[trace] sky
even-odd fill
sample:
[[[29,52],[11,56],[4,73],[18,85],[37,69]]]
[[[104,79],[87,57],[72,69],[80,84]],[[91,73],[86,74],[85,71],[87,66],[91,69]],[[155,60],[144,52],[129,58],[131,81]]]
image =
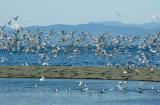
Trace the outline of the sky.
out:
[[[19,16],[19,21],[22,25],[26,26],[41,25],[41,26],[57,24],[83,24],[91,22],[112,21],[116,21],[126,23],[132,23],[139,24],[149,22],[153,21],[152,20],[152,16],[160,12],[160,0],[0,0],[0,25],[3,25],[7,23],[7,21],[11,19],[16,16]]]

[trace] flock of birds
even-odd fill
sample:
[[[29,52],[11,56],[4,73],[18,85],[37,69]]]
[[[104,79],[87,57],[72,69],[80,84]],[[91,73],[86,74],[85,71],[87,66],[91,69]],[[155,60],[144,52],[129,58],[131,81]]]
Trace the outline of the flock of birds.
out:
[[[75,32],[68,32],[62,31],[58,32],[54,29],[53,29],[48,32],[44,32],[40,30],[37,29],[37,32],[34,33],[18,24],[18,16],[17,16],[12,19],[13,20],[8,21],[8,25],[1,26],[0,29],[0,51],[7,51],[11,53],[16,52],[30,53],[34,53],[39,55],[41,59],[41,65],[49,65],[48,61],[52,58],[56,59],[56,58],[62,54],[65,54],[68,58],[72,59],[73,57],[78,56],[85,53],[92,53],[96,56],[101,56],[105,58],[109,61],[112,61],[112,59],[116,58],[123,53],[123,57],[127,60],[127,62],[124,66],[133,66],[131,67],[144,65],[145,66],[154,66],[152,67],[158,66],[151,63],[152,59],[156,58],[156,57],[160,56],[160,33],[158,32],[154,34],[150,35],[149,34],[144,36],[129,36],[121,35],[113,36],[112,34],[108,33],[99,33],[95,34],[88,32],[77,33]],[[118,82],[117,86],[116,86],[119,91],[127,92],[128,81],[122,81]],[[85,82],[81,81],[79,81],[79,85],[78,85],[81,92],[91,91],[89,89],[89,88]],[[0,59],[0,63],[2,63],[6,62],[11,59],[4,56],[3,55]],[[143,82],[139,83],[139,84],[137,92],[142,93],[143,93]],[[43,76],[41,77],[39,81],[41,82],[45,81],[45,77]],[[153,87],[150,89],[155,91],[159,93],[160,91],[159,89],[156,89]],[[103,89],[98,92],[101,93],[105,93],[106,89]],[[60,89],[55,89],[55,92],[58,93]],[[70,87],[67,91],[69,92],[72,91]],[[114,90],[114,88],[109,88],[110,91]],[[136,65],[135,66],[134,63],[130,63],[134,61],[135,61]],[[39,85],[35,84],[35,88],[39,87],[37,86]],[[160,59],[157,58],[159,64],[160,60]],[[27,61],[25,65],[29,65]],[[106,64],[108,65],[112,65],[111,62],[110,64]],[[124,71],[124,74],[128,72]],[[118,64],[122,66],[124,65]]]
[[[155,93],[160,93],[160,89],[156,87],[155,87],[151,86],[153,87],[147,89],[147,88],[144,87],[144,83],[143,82],[139,82],[137,85],[137,87],[131,90],[128,88],[129,85],[127,81],[120,81],[116,83],[118,84],[114,87],[108,88],[109,89],[105,88],[98,90],[94,90],[89,88],[87,84],[86,84],[84,80],[80,80],[78,85],[78,82],[77,85],[79,92],[89,93],[87,94],[91,95],[95,93],[101,93],[99,94],[107,93],[107,91],[117,91],[125,93],[129,91],[135,91],[135,92],[143,94],[145,91],[151,91]],[[65,91],[69,92],[73,92],[75,90],[71,88],[73,87],[66,89]],[[45,77],[43,76],[38,80],[41,82],[45,82]],[[56,93],[59,93],[61,90],[57,88],[53,91]],[[37,88],[38,86],[39,85],[35,84],[34,88]]]
[[[160,14],[156,14],[154,16],[153,14],[152,20],[153,18],[153,22],[160,22]]]
[[[74,32],[69,32],[61,31],[59,32],[52,28],[49,32],[45,32],[41,30],[37,29],[37,31],[32,33],[30,29],[25,28],[19,24],[18,20],[18,16],[17,16],[7,22],[9,23],[8,24],[0,27],[0,50],[3,51],[7,51],[11,53],[15,52],[32,53],[38,54],[38,57],[39,55],[41,62],[40,60],[41,65],[53,65],[48,63],[51,58],[55,59],[63,54],[67,56],[68,59],[71,59],[85,53],[94,54],[94,56],[101,56],[105,58],[109,63],[105,65],[115,65],[110,62],[119,58],[119,62],[115,64],[123,66],[122,61],[126,61],[127,62],[123,65],[139,66],[143,65],[144,66],[158,66],[160,60],[158,57],[160,54],[160,33],[158,32],[154,34],[150,34],[142,36],[120,35],[113,35],[109,33],[99,33],[95,34],[88,32],[80,32],[82,33]],[[2,63],[6,62],[13,59],[5,56],[1,56],[0,61]],[[156,59],[157,64],[153,64],[153,61]],[[24,65],[29,65],[27,61]]]

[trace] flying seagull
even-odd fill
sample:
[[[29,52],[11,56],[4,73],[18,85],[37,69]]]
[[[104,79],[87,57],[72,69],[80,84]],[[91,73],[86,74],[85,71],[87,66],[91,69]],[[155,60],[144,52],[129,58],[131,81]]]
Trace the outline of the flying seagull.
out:
[[[1,30],[4,30],[6,26],[5,24],[4,26],[0,26]]]
[[[11,25],[11,21],[12,20],[8,21],[8,25]]]
[[[18,16],[17,16],[13,18],[16,22],[18,20]]]
[[[123,15],[118,12],[116,12],[116,14],[119,18],[120,17],[122,16]]]

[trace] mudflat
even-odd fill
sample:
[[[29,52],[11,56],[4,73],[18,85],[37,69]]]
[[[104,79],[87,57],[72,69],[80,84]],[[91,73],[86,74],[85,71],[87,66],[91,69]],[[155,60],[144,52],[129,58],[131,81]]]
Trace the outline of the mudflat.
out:
[[[120,67],[119,68],[115,67],[91,67],[67,66],[0,66],[0,78],[41,78],[39,77],[45,76],[45,78],[59,78],[78,79],[97,79],[116,80],[134,80],[153,81],[160,81],[160,70],[155,68],[153,69],[148,67],[144,68],[140,68],[128,69]]]

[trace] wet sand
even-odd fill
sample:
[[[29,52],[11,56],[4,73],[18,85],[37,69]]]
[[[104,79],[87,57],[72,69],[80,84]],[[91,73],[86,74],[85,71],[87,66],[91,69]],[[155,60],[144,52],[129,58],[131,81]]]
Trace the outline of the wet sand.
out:
[[[47,78],[59,78],[78,79],[97,79],[116,80],[134,80],[153,81],[160,81],[160,70],[158,69],[151,70],[151,68],[141,68],[131,69],[127,70],[127,73],[124,73],[125,69],[125,68],[107,67],[81,67],[59,66],[0,66],[0,78],[39,78],[43,76],[44,76]]]

